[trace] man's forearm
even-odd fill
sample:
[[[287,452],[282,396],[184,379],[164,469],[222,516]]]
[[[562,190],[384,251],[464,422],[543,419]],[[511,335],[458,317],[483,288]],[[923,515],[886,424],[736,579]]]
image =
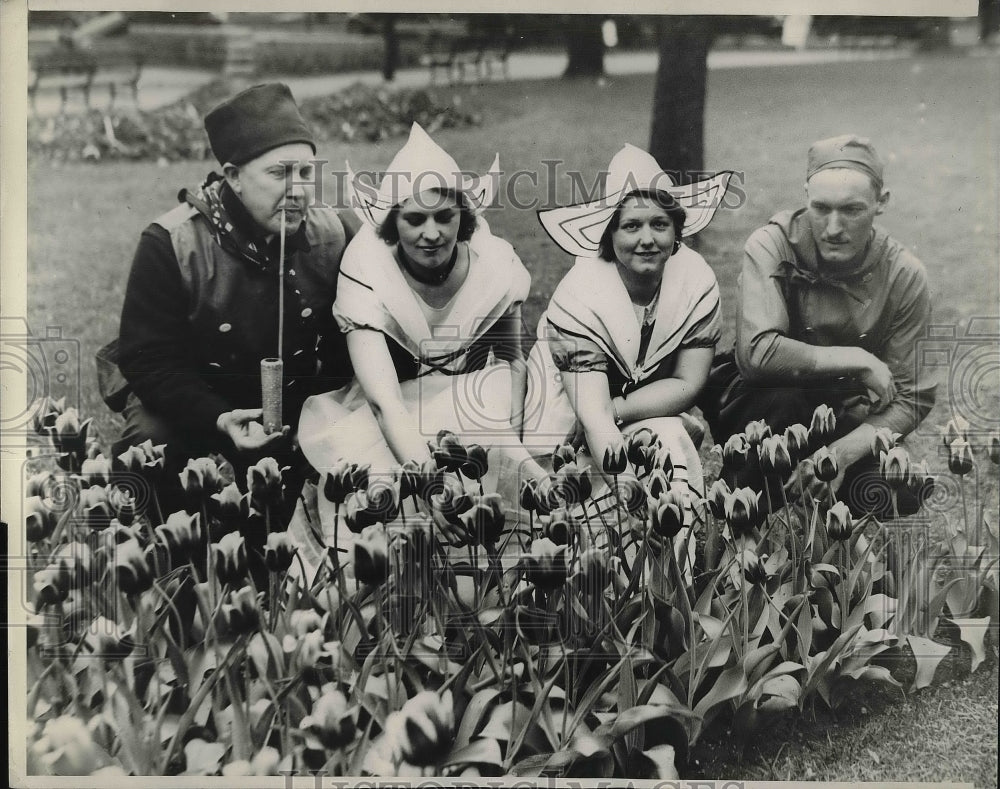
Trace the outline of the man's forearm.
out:
[[[753,383],[779,382],[786,385],[796,381],[807,381],[859,375],[867,368],[869,353],[860,348],[851,346],[816,346],[781,335],[776,332],[771,332],[754,337],[745,348],[737,347],[737,359],[744,378]]]

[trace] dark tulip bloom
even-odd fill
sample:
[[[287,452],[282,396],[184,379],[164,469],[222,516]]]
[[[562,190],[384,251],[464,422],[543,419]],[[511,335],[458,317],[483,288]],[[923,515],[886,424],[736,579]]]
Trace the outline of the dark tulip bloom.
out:
[[[100,530],[108,527],[113,516],[112,508],[108,498],[108,493],[105,487],[93,486],[82,490],[80,502],[85,524],[89,529]]]
[[[815,446],[821,445],[831,438],[835,432],[836,428],[836,414],[829,405],[821,404],[815,408],[813,413],[809,430],[810,443]]]
[[[553,450],[552,457],[552,464],[553,472],[557,472],[567,463],[574,463],[577,458],[577,451],[569,444],[563,444],[558,446]]]
[[[67,599],[72,585],[71,573],[66,565],[62,563],[53,563],[35,572],[33,580],[33,586],[36,596],[36,606],[40,608],[45,605],[52,605],[63,602]]]
[[[536,481],[532,478],[525,480],[521,487],[519,502],[522,509],[529,512],[537,510],[538,506],[538,486]]]
[[[402,464],[397,474],[397,479],[400,498],[404,500],[407,498],[418,495],[420,491],[421,477],[421,468],[419,463],[413,459]]]
[[[557,545],[567,545],[571,536],[574,532],[577,524],[572,516],[566,508],[560,507],[551,512],[542,528],[542,534]]]
[[[472,507],[459,516],[463,525],[468,533],[479,543],[485,545],[494,545],[501,537],[505,523],[505,516],[502,505],[502,498],[500,494],[495,493],[479,496]]]
[[[968,441],[968,431],[970,426],[967,420],[961,416],[956,416],[949,420],[942,432],[943,441],[946,449],[950,449],[954,441],[960,439]]]
[[[994,433],[990,435],[988,453],[992,463],[1000,465],[1000,434]]]
[[[249,468],[247,472],[247,488],[250,495],[250,499],[254,506],[263,511],[268,506],[280,504],[283,490],[283,473],[287,468],[281,468],[276,460],[271,457],[265,457]]]
[[[724,509],[724,516],[734,536],[748,535],[761,524],[765,516],[760,507],[760,493],[754,491],[750,488],[745,487],[734,490],[726,499]]]
[[[152,587],[154,576],[145,553],[137,541],[133,539],[119,544],[115,550],[114,564],[118,585],[122,592],[132,595],[142,593]]]
[[[641,428],[626,436],[626,454],[629,461],[636,467],[644,466],[647,460],[648,456],[647,450],[655,446],[657,442],[657,437],[655,433],[648,428]]]
[[[818,480],[829,483],[836,479],[839,473],[839,464],[836,456],[829,448],[824,446],[819,448],[813,455],[814,467],[814,474]]]
[[[952,442],[949,449],[949,458],[948,463],[950,471],[959,476],[963,476],[969,473],[973,467],[973,458],[970,445],[968,441],[960,438]]]
[[[353,542],[352,549],[355,576],[358,581],[373,586],[379,586],[385,582],[388,577],[389,569],[389,551],[387,534],[384,525],[378,524],[366,528]]]
[[[876,429],[871,441],[870,446],[872,456],[876,459],[880,459],[883,453],[887,453],[895,446],[897,441],[900,437],[900,433],[895,433],[886,427],[881,427]]]
[[[792,472],[792,459],[783,435],[772,435],[763,439],[760,445],[760,456],[762,469],[765,474],[784,479]]]
[[[261,622],[261,611],[256,597],[252,589],[248,586],[243,586],[229,593],[229,602],[223,604],[220,608],[221,627],[231,636],[247,635],[259,630]]]
[[[843,502],[838,501],[828,510],[826,518],[826,531],[831,540],[838,541],[845,541],[850,538],[853,531],[854,525],[853,519],[850,511],[847,505]]]
[[[353,716],[349,710],[346,697],[339,690],[330,690],[317,698],[312,707],[310,714],[301,720],[301,728],[316,737],[324,748],[334,750],[346,747],[355,739],[356,727]]]
[[[653,507],[651,527],[656,534],[665,539],[671,539],[676,536],[685,525],[686,502],[681,494],[672,490],[658,497]]]
[[[759,446],[765,438],[771,436],[771,427],[762,419],[748,423],[744,432],[748,445],[752,447]]]
[[[745,434],[739,433],[732,436],[727,440],[723,448],[723,462],[725,470],[729,472],[737,472],[743,469],[746,465],[749,453],[749,444]]]
[[[880,473],[887,484],[894,489],[899,489],[905,485],[910,470],[910,456],[904,447],[893,447],[889,452],[882,454],[880,462]]]
[[[473,443],[466,448],[466,460],[460,467],[461,473],[470,479],[479,481],[487,472],[489,467],[487,452],[481,445]]]
[[[422,691],[406,702],[397,715],[387,727],[387,735],[391,738],[393,750],[409,763],[419,767],[432,767],[438,765],[451,750],[455,736],[455,721],[451,689],[442,694],[432,691]]]
[[[709,490],[707,500],[711,513],[715,518],[720,519],[725,518],[725,507],[727,498],[732,495],[732,491],[727,483],[722,479],[717,479],[712,485]]]
[[[272,532],[268,535],[264,550],[264,561],[268,571],[275,573],[284,572],[290,567],[297,551],[297,547],[287,532]]]
[[[25,537],[27,541],[32,543],[47,539],[53,534],[58,519],[54,509],[54,505],[51,499],[43,499],[37,495],[25,499]]]
[[[323,494],[326,500],[336,505],[343,504],[349,494],[353,492],[350,470],[350,465],[344,460],[339,460],[335,465],[325,476],[323,488]]]
[[[467,451],[458,436],[450,432],[439,433],[438,446],[432,450],[432,456],[439,467],[451,472],[458,472],[467,461],[468,457]]]
[[[620,445],[606,447],[602,462],[602,468],[605,474],[616,475],[623,473],[627,469],[628,460],[625,447]]]
[[[228,584],[235,588],[242,586],[246,578],[248,566],[246,543],[243,536],[234,531],[223,536],[218,543],[213,545],[215,557],[216,572],[220,581],[223,585]]]
[[[190,560],[193,556],[200,555],[204,539],[201,523],[200,513],[189,513],[181,511],[170,514],[165,523],[155,528],[155,532],[159,541],[167,547],[173,560],[182,562]]]
[[[398,517],[401,504],[400,491],[395,481],[387,478],[380,478],[369,482],[368,488],[363,492],[366,502],[366,507],[375,522],[390,523]]]
[[[567,576],[567,569],[565,557],[566,545],[558,545],[550,539],[544,537],[532,541],[530,554],[524,557],[522,561],[525,568],[525,576],[528,581],[543,589],[553,589],[563,584]]]
[[[795,423],[786,428],[784,434],[784,438],[793,466],[797,463],[809,455],[809,433],[807,427],[799,423]]]

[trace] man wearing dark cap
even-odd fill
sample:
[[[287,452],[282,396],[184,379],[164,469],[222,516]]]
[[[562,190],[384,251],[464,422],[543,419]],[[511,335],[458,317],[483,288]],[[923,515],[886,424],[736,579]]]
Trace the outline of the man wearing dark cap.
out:
[[[120,324],[117,362],[128,386],[108,403],[122,408],[126,423],[115,453],[148,439],[167,444],[167,460],[175,469],[190,457],[220,451],[238,468],[267,455],[281,456],[290,452],[301,404],[311,394],[337,388],[352,376],[346,350],[331,316],[341,255],[351,234],[334,210],[314,205],[314,140],[286,85],[268,84],[251,87],[212,109],[205,118],[205,128],[223,175],[212,173],[198,191],[181,190],[180,204],[143,230],[132,264]],[[261,424],[261,359],[279,355],[279,267],[282,215],[284,219],[283,430],[266,434]]]
[[[859,490],[845,489],[849,502],[872,496],[871,485],[871,443],[877,427],[907,435],[925,418],[933,405],[934,387],[917,371],[916,340],[925,334],[930,317],[930,301],[924,265],[873,221],[884,211],[890,196],[883,183],[883,162],[869,141],[853,134],[817,141],[808,152],[805,208],[777,213],[768,224],[752,233],[745,246],[740,278],[735,353],[718,358],[702,406],[716,442],[723,443],[753,420],[764,419],[776,434],[795,422],[809,426],[813,409],[824,403],[834,409],[838,423],[830,447],[838,462],[839,474],[833,486],[858,482]]]

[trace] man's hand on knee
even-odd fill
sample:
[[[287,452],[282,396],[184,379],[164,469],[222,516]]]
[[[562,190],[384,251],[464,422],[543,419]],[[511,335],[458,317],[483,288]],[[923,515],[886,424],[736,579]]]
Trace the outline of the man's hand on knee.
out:
[[[896,391],[894,379],[891,371],[885,363],[872,354],[865,352],[867,357],[865,365],[860,376],[860,380],[874,396],[871,411],[876,414],[883,411],[895,397]]]

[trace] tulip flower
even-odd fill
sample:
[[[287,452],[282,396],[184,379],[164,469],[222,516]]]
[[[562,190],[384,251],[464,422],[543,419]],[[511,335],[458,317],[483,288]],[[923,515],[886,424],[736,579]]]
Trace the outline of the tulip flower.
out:
[[[52,427],[48,428],[47,432],[57,450],[73,459],[74,464],[79,465],[86,456],[86,448],[88,431],[93,419],[86,419],[81,423],[77,409],[70,407],[57,416]]]
[[[182,511],[177,511],[168,516],[167,522],[154,528],[157,538],[169,551],[173,563],[177,564],[188,561],[194,556],[200,554],[204,537],[201,526],[201,518],[199,513],[189,513]]]
[[[147,461],[146,455],[140,447],[134,445],[128,447],[125,452],[117,456],[117,465],[123,470],[132,473],[139,473],[143,470],[144,466]]]
[[[134,521],[136,514],[137,500],[135,495],[125,487],[116,485],[109,488],[107,492],[107,496],[108,502],[115,517],[122,526],[131,526]]]
[[[737,555],[737,564],[745,580],[752,585],[763,585],[767,580],[767,573],[756,552],[750,549],[744,549]]]
[[[397,473],[396,480],[399,491],[400,500],[419,495],[421,478],[421,468],[419,463],[413,459],[402,464]]]
[[[212,507],[214,513],[223,523],[227,528],[237,528],[248,519],[250,514],[249,501],[249,494],[242,494],[236,483],[234,482],[226,486],[220,491],[211,495]]]
[[[744,433],[731,435],[723,447],[723,464],[725,471],[733,473],[742,470],[746,465],[748,458],[750,446]]]
[[[760,508],[760,502],[761,494],[752,490],[751,488],[744,487],[735,489],[726,499],[724,509],[724,516],[734,537],[748,535],[763,522],[766,515]]]
[[[75,715],[63,715],[47,721],[42,736],[30,747],[33,753],[49,774],[68,776],[88,776],[106,764],[107,757],[93,740],[93,736],[86,723]]]
[[[250,500],[257,509],[263,511],[267,506],[280,504],[283,490],[282,474],[287,468],[281,468],[273,457],[265,457],[249,468],[247,472],[247,488],[250,495]]]
[[[582,468],[575,462],[567,462],[561,466],[554,476],[553,487],[558,499],[568,504],[578,504],[587,500],[592,492],[592,485],[588,471]]]
[[[319,663],[324,654],[324,646],[325,636],[321,630],[313,630],[303,634],[296,639],[290,635],[286,635],[284,647],[285,651],[294,651],[291,664],[294,671],[308,671],[314,669]]]
[[[763,439],[760,446],[760,455],[761,465],[764,473],[783,479],[791,473],[792,467],[792,459],[783,435],[771,435]]]
[[[502,498],[500,494],[495,493],[479,496],[472,507],[459,516],[462,523],[466,530],[478,543],[490,546],[495,545],[501,536],[505,522],[505,516],[502,504]]]
[[[104,487],[93,486],[83,490],[80,499],[85,525],[89,528],[97,530],[107,528],[113,516],[112,509],[108,499],[107,491]]]
[[[25,537],[27,541],[32,543],[47,539],[53,534],[58,518],[53,509],[53,503],[51,499],[43,499],[37,495],[25,499]]]
[[[853,519],[850,511],[847,505],[843,502],[838,501],[828,511],[826,517],[826,531],[831,540],[838,541],[845,541],[849,539],[853,531],[854,525]]]
[[[901,434],[892,431],[886,427],[881,427],[876,429],[871,441],[870,446],[872,457],[880,460],[882,453],[888,453],[895,445]]]
[[[346,460],[340,459],[326,475],[323,487],[323,496],[330,502],[336,505],[343,504],[346,499],[354,490],[351,478],[351,466]]]
[[[662,495],[670,491],[673,474],[672,467],[669,473],[662,469],[657,469],[652,472],[647,480],[647,488],[650,498],[657,499]]]
[[[582,587],[588,592],[597,595],[601,595],[610,581],[610,569],[608,557],[605,550],[598,548],[590,548],[580,553],[574,561],[572,569],[573,575],[579,575]]]
[[[355,721],[349,709],[346,697],[339,690],[331,690],[320,695],[313,704],[310,714],[302,719],[300,727],[315,737],[327,749],[338,749],[347,746],[354,740],[356,733]]]
[[[288,532],[272,532],[268,535],[264,550],[264,562],[269,572],[276,573],[287,571],[291,565],[298,548],[292,540]]]
[[[1000,434],[996,433],[991,433],[989,440],[989,449],[988,451],[991,462],[997,465],[1000,465]]]
[[[420,767],[430,767],[438,765],[450,751],[455,738],[455,723],[452,692],[448,690],[442,694],[432,691],[423,691],[406,702],[391,725],[387,724],[387,735],[392,741],[392,750],[410,764]]]
[[[538,507],[538,485],[534,478],[529,478],[521,486],[519,501],[520,507],[526,511],[531,512],[536,511]]]
[[[379,586],[387,580],[389,571],[389,549],[387,532],[383,525],[379,524],[366,527],[354,541],[351,547],[354,567],[354,575],[359,582],[372,586]]]
[[[959,438],[953,441],[950,446],[948,463],[950,471],[959,476],[963,476],[969,473],[973,467],[973,459],[970,446],[967,440]]]
[[[748,445],[751,447],[759,446],[765,438],[771,436],[771,427],[762,419],[748,423],[744,432]]]
[[[369,483],[371,464],[362,464],[352,463],[350,467],[350,482],[353,490],[363,490],[367,489]]]
[[[451,472],[458,472],[468,458],[467,451],[458,436],[449,431],[443,430],[438,433],[436,447],[432,447],[431,454],[438,467]]]
[[[312,609],[297,609],[291,612],[289,619],[289,626],[292,633],[296,636],[301,636],[313,631],[319,630],[323,627],[324,619],[318,612]]]
[[[373,510],[369,509],[367,496],[364,490],[350,493],[346,501],[344,513],[345,524],[352,533],[359,534],[366,528],[379,522]]]
[[[565,507],[555,508],[550,514],[547,521],[542,528],[543,535],[558,545],[568,545],[571,536],[576,530],[576,521]]]
[[[686,504],[685,497],[676,491],[672,490],[660,495],[654,505],[652,511],[652,530],[662,538],[671,539],[677,535],[686,524]]]
[[[119,588],[126,594],[132,595],[139,594],[151,588],[153,583],[153,573],[148,563],[146,555],[137,540],[132,539],[119,544],[115,552],[115,559],[114,566]]]
[[[186,466],[179,474],[180,483],[191,511],[199,510],[203,501],[221,489],[222,485],[217,466],[211,458],[205,457],[188,459]]]
[[[645,466],[652,454],[648,451],[657,445],[657,435],[647,427],[643,427],[629,434],[626,438],[626,454],[628,459],[634,466],[639,467]]]
[[[460,467],[461,473],[468,478],[474,480],[480,480],[486,473],[489,467],[487,451],[483,447],[478,444],[472,443],[466,449],[466,460]]]
[[[884,480],[891,488],[896,489],[903,487],[909,474],[910,458],[908,453],[904,447],[894,447],[880,456],[880,473]]]
[[[533,541],[531,545],[530,554],[522,558],[522,562],[525,568],[525,576],[528,581],[541,588],[551,590],[563,584],[567,576],[566,555],[566,545],[558,545],[553,540],[543,537]]]
[[[557,472],[567,463],[575,463],[577,458],[577,451],[569,444],[563,444],[558,446],[553,450],[552,457],[552,466],[553,472]]]
[[[390,523],[398,517],[401,503],[401,495],[395,481],[390,478],[380,478],[370,482],[367,488],[363,493],[366,501],[366,508],[374,519],[374,522]]]
[[[440,492],[431,495],[431,506],[433,511],[449,523],[458,524],[460,515],[472,507],[472,500],[461,483],[455,477],[442,477]]]
[[[217,544],[212,545],[215,556],[216,573],[221,584],[235,587],[242,586],[247,574],[248,564],[246,544],[243,536],[235,532],[230,532],[222,537]]]
[[[537,481],[536,502],[537,511],[539,515],[545,515],[560,507],[563,503],[558,496],[556,488],[553,482],[553,477],[550,476]]]
[[[40,608],[46,605],[53,605],[67,600],[72,584],[71,573],[64,563],[53,563],[35,572],[33,579],[33,586],[36,596],[36,607]]]
[[[134,645],[128,633],[124,632],[119,624],[108,619],[103,616],[97,616],[91,623],[84,635],[83,645],[89,657],[97,657],[107,661],[121,660],[130,654]]]
[[[722,479],[717,479],[712,485],[709,490],[707,500],[711,514],[718,519],[722,519],[725,515],[725,506],[727,498],[732,495],[732,491],[727,483]]]
[[[836,479],[839,473],[839,464],[836,456],[828,447],[824,446],[819,448],[812,456],[815,477],[821,481],[829,483]]]
[[[829,405],[821,404],[815,408],[813,413],[809,430],[810,444],[817,446],[822,445],[828,439],[832,437],[836,429],[836,414]]]
[[[605,474],[612,475],[617,475],[622,473],[626,470],[629,458],[627,457],[625,446],[620,443],[607,447],[605,450],[602,462],[602,468]]]
[[[961,416],[957,415],[948,422],[942,431],[942,435],[945,448],[949,450],[955,440],[960,439],[968,441],[968,431],[970,426],[967,420]]]
[[[783,437],[793,466],[809,455],[809,433],[807,427],[799,423],[795,423],[786,428]]]
[[[616,491],[618,500],[630,514],[636,515],[642,513],[646,508],[646,492],[639,480],[633,474],[629,473],[616,478]]]
[[[80,467],[79,476],[85,480],[90,485],[107,486],[111,480],[112,468],[111,460],[106,458],[102,455],[98,455],[96,458],[83,460]]]
[[[250,761],[250,765],[253,775],[258,776],[274,776],[278,775],[278,768],[280,764],[281,755],[276,748],[269,746],[263,746],[254,756]]]
[[[229,593],[228,600],[220,606],[219,619],[220,629],[232,636],[236,636],[255,633],[260,627],[261,621],[261,611],[254,591],[247,585]]]
[[[66,410],[65,397],[56,400],[46,395],[34,400],[29,408],[32,414],[32,423],[34,431],[41,435],[47,434],[48,429],[54,427],[56,418]]]
[[[446,476],[446,472],[442,469],[438,468],[434,460],[428,460],[419,465],[419,475],[417,493],[426,503],[430,504],[435,495],[442,492],[444,488]]]

